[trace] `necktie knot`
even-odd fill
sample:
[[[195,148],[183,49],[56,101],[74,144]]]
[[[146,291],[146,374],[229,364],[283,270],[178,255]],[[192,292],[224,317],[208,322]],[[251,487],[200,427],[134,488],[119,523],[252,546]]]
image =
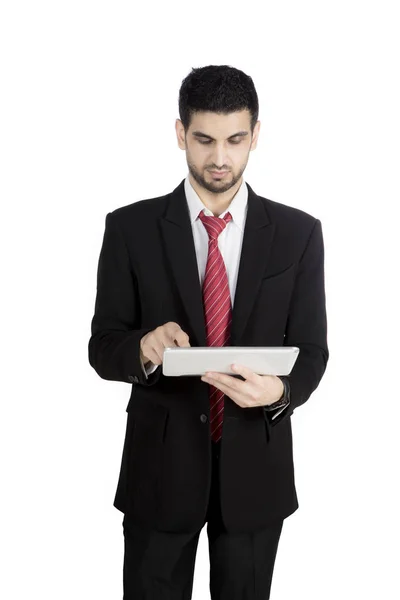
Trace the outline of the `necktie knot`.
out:
[[[228,211],[221,220],[221,217],[211,216],[206,216],[202,210],[199,214],[199,217],[203,223],[206,229],[210,239],[216,240],[220,234],[224,229],[228,222],[232,221],[232,216]]]

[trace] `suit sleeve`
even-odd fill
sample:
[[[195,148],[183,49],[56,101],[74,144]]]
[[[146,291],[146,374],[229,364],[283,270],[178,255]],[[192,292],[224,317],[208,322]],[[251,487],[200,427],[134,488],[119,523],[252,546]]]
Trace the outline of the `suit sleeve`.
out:
[[[285,333],[284,346],[296,346],[300,349],[299,354],[291,373],[287,376],[290,386],[290,403],[277,417],[268,419],[270,426],[274,427],[292,414],[295,409],[305,403],[317,387],[325,371],[329,356],[327,341],[327,326],[324,269],[324,244],[321,223],[317,218],[299,263],[289,310]]]
[[[105,228],[97,269],[97,288],[94,313],[91,323],[91,335],[88,345],[88,355],[90,364],[101,378],[108,380],[139,383],[146,386],[153,385],[159,380],[161,369],[157,369],[150,375],[145,374],[141,366],[140,353],[140,340],[152,328],[141,328],[141,309],[136,277],[131,265],[125,241],[116,221],[115,213],[107,213]]]

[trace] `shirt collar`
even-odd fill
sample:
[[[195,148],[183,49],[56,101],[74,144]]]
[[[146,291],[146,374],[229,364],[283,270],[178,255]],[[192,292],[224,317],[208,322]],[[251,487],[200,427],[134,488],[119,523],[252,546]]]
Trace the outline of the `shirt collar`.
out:
[[[227,209],[220,215],[222,219],[228,210],[232,216],[232,219],[239,228],[243,231],[246,213],[248,197],[248,189],[245,181],[242,178],[242,183],[236,193]],[[204,209],[205,216],[213,216],[213,214],[204,204],[191,184],[189,178],[189,173],[184,182],[185,193],[190,215],[190,219],[192,227],[198,216],[200,211]]]

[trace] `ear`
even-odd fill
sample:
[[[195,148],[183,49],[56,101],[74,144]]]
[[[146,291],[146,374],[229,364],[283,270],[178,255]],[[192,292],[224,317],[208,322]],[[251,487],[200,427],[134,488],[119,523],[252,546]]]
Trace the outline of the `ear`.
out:
[[[256,149],[258,140],[259,132],[261,124],[260,120],[258,120],[255,125],[254,129],[252,142],[250,147],[250,151]]]
[[[176,131],[177,139],[179,148],[183,150],[187,149],[186,148],[185,137],[185,133],[183,125],[180,119],[176,119],[175,127]]]

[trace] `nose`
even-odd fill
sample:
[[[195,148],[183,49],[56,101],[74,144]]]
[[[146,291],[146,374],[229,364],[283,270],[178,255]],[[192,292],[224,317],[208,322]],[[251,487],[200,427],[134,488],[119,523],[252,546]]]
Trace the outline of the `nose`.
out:
[[[215,150],[212,159],[213,157],[213,164],[216,166],[217,170],[227,170],[225,166],[226,163],[225,158],[225,151],[223,146],[221,145],[222,146],[217,146]]]

